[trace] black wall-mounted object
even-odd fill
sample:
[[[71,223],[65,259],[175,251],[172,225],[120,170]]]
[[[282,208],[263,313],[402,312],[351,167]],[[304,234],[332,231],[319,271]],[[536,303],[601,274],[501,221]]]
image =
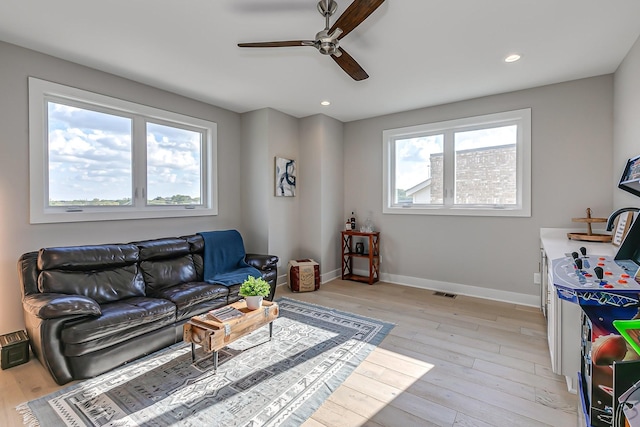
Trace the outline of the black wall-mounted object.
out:
[[[618,188],[640,197],[640,156],[637,156],[628,160],[623,173],[618,184]]]

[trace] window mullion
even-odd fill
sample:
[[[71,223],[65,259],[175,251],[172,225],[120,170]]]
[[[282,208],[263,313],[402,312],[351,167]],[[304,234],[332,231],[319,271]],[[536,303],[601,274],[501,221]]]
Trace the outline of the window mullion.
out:
[[[443,156],[444,158],[443,170],[444,190],[444,207],[450,207],[454,204],[455,196],[455,167],[454,134],[453,130],[447,130],[443,132],[444,138]]]
[[[146,205],[146,182],[147,178],[146,161],[147,154],[146,151],[146,120],[140,116],[135,116],[133,121],[132,144],[132,148],[133,190],[134,197],[133,204],[134,208],[144,208]]]

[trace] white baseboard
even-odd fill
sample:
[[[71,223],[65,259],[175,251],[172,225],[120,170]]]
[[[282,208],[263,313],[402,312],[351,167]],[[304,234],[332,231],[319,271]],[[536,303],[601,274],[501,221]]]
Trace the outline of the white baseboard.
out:
[[[386,282],[400,285],[413,287],[480,298],[528,306],[537,307],[541,304],[539,295],[532,295],[494,289],[467,285],[406,276],[381,273],[380,280]]]
[[[541,304],[539,295],[532,295],[475,286],[433,280],[400,275],[396,275],[381,273],[380,278],[381,281],[398,285],[456,294],[522,305],[526,306],[537,307]],[[337,269],[326,273],[321,274],[321,285],[335,279],[341,277],[341,271]],[[288,285],[288,274],[278,276],[277,286],[284,286]],[[368,275],[368,271],[353,271],[361,275]]]
[[[341,277],[341,269],[337,269],[323,274],[321,274],[321,285],[330,281]]]
[[[321,274],[320,280],[321,284],[323,284],[335,279],[341,277],[341,272],[338,268],[336,270]],[[277,286],[288,285],[288,274],[283,274],[278,277],[276,282]]]
[[[288,274],[278,275],[276,282],[276,287],[284,285],[287,285],[288,281]]]

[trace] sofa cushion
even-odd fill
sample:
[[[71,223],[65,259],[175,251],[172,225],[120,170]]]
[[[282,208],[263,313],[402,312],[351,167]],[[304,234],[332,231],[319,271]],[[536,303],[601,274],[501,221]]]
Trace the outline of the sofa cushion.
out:
[[[196,268],[193,261],[192,256],[189,254],[173,259],[166,259],[155,261],[144,261],[140,262],[140,267],[143,273],[148,293],[153,296],[159,291],[166,288],[181,284],[195,281],[197,278]]]
[[[204,262],[202,254],[194,253],[192,256],[196,270],[197,276],[197,281],[203,281],[204,279]]]
[[[197,281],[204,281],[204,263],[203,259],[204,247],[204,240],[202,236],[198,234],[193,234],[195,235],[191,235],[180,237],[186,240],[189,245],[190,249],[196,269],[197,275]]]
[[[211,284],[204,282],[193,282],[191,283],[186,283],[164,289],[155,294],[155,296],[169,300],[175,304],[177,309],[176,314],[177,320],[187,319],[202,312],[223,306],[227,304],[228,290],[226,286],[215,284]]]
[[[167,300],[145,297],[135,297],[101,305],[102,316],[94,318],[89,318],[85,320],[70,324],[62,330],[61,337],[64,347],[65,356],[76,356],[98,350],[125,341],[175,322],[175,316],[176,308],[174,304]]]
[[[204,241],[203,237],[199,234],[193,234],[195,235],[182,236],[181,238],[185,240],[189,245],[191,253],[197,253],[202,254],[204,250]]]
[[[126,298],[145,295],[145,284],[142,276],[139,271],[138,266],[134,264],[126,266],[108,269],[86,271],[62,270],[49,270],[41,271],[38,278],[38,287],[42,293],[57,293],[73,295],[83,295],[92,299],[101,304]]]
[[[139,254],[137,246],[130,244],[107,244],[103,245],[93,245],[62,247],[44,248],[39,250],[37,266],[41,270],[49,270],[53,269],[78,271],[79,270],[95,270],[119,267],[133,264],[137,262]]]
[[[228,299],[228,303],[231,303],[237,301],[242,298],[239,294],[240,284],[238,284],[234,285],[228,286],[228,292],[229,290]]]
[[[160,238],[162,239],[157,239],[135,242],[134,243],[138,248],[140,255],[140,260],[156,260],[179,257],[190,253],[190,245],[185,239],[179,238]]]

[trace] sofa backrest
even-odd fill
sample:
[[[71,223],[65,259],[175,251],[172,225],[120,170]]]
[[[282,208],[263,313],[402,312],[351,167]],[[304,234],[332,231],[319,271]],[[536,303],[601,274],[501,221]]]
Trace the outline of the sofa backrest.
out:
[[[184,238],[162,238],[133,243],[139,248],[140,260],[139,265],[144,277],[146,284],[147,293],[151,295],[163,289],[183,283],[196,281],[198,276],[191,252],[189,243]]]
[[[107,245],[91,245],[64,247],[43,248],[38,252],[37,267],[39,271],[37,280],[39,292],[85,295],[99,303],[104,303],[130,297],[145,295],[145,284],[138,267],[139,253],[137,246],[130,244],[109,244]]]
[[[18,272],[18,276],[21,286],[22,297],[40,292],[38,288],[38,278],[39,272],[37,266],[38,252],[35,251],[25,253],[19,258],[17,266]]]
[[[186,240],[189,244],[191,254],[195,265],[198,278],[198,281],[202,281],[204,274],[204,263],[203,259],[204,247],[204,240],[202,236],[198,234],[193,234],[195,235],[191,235],[180,237]]]
[[[157,291],[180,283],[203,280],[203,258],[204,240],[199,234],[178,237],[172,237],[121,244],[110,244],[44,248],[37,252],[23,253],[18,262],[18,270],[23,296],[40,292],[49,292],[85,295],[101,303],[134,296],[150,295]]]

